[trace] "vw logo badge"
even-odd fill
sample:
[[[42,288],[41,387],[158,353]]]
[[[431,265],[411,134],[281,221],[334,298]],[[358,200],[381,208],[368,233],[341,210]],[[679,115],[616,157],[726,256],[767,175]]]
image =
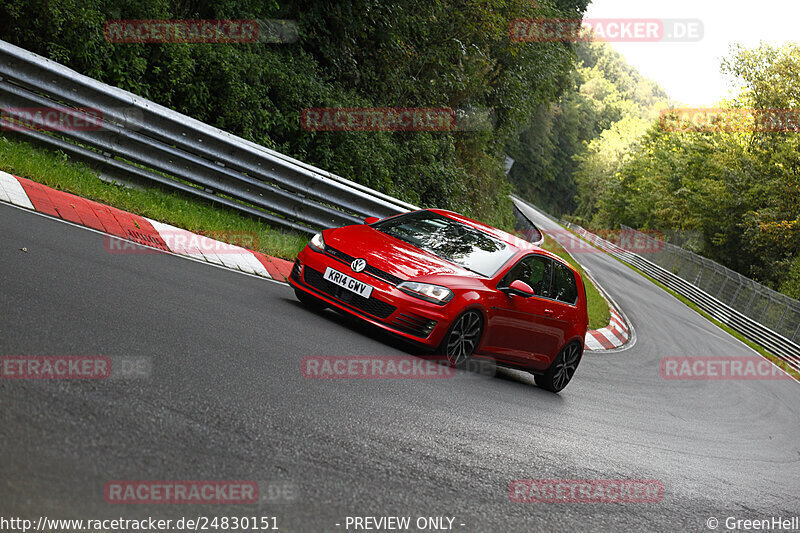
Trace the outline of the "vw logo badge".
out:
[[[358,273],[363,271],[366,268],[367,264],[366,260],[362,258],[360,258],[353,260],[351,264],[351,268],[354,272]]]

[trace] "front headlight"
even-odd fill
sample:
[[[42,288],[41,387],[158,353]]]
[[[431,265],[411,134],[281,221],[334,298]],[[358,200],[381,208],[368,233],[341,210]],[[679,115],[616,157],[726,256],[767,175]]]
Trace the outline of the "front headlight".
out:
[[[309,246],[316,251],[321,252],[325,252],[325,245],[322,234],[321,232],[314,235],[309,243]]]
[[[397,285],[397,288],[408,294],[436,304],[443,305],[452,299],[453,293],[451,290],[445,287],[431,284],[405,281]]]

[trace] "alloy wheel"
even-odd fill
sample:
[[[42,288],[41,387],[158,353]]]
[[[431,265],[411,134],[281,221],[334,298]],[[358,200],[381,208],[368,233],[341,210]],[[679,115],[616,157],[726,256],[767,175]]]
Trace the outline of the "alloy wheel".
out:
[[[556,390],[561,390],[567,385],[572,378],[577,368],[580,357],[581,350],[577,344],[574,343],[569,345],[565,348],[556,364],[556,368],[553,378],[553,385]]]
[[[460,317],[449,333],[446,346],[446,354],[449,362],[454,366],[462,366],[472,354],[477,346],[480,339],[482,326],[481,319],[477,312],[472,311],[464,314]]]

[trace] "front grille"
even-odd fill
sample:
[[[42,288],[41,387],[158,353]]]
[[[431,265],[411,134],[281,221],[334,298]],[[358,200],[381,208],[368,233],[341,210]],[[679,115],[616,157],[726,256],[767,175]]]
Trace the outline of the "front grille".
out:
[[[351,292],[329,281],[324,279],[323,274],[316,270],[305,266],[303,270],[303,274],[305,282],[316,289],[366,313],[381,319],[385,319],[395,311],[396,307],[373,297],[371,298],[365,298],[357,294]]]
[[[366,273],[393,285],[396,285],[403,281],[402,279],[389,273],[374,267],[368,264],[364,271]],[[352,263],[355,258],[341,251],[326,245],[325,250],[328,254],[335,258],[348,264]]]
[[[392,325],[397,329],[425,339],[430,335],[438,322],[420,316],[415,314],[399,313],[392,321]]]

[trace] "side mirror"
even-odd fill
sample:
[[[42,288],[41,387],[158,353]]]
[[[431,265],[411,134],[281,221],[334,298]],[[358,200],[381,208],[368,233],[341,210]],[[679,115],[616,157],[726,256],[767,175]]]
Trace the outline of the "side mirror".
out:
[[[528,298],[535,295],[534,290],[526,283],[520,280],[514,280],[506,290],[510,294],[519,296],[524,298]]]
[[[365,224],[372,224],[379,221],[380,219],[376,217],[368,217],[366,218],[365,219]]]

